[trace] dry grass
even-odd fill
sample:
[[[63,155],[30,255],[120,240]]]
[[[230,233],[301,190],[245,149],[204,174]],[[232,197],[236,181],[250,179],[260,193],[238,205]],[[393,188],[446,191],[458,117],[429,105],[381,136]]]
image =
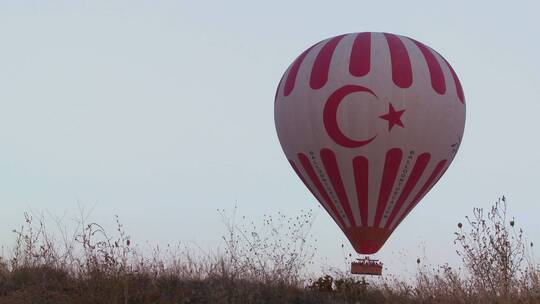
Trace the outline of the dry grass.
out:
[[[431,267],[419,263],[416,278],[412,283],[388,276],[384,280],[370,281],[337,271],[318,278],[312,278],[306,269],[313,259],[316,241],[310,233],[314,215],[309,211],[292,218],[280,213],[276,216],[266,216],[260,225],[220,210],[227,233],[223,238],[225,248],[214,254],[194,254],[186,246],[155,247],[151,254],[143,254],[141,249],[134,245],[116,217],[116,231],[111,236],[100,224],[87,222],[89,216],[82,211],[74,229],[68,230],[61,219],[52,217],[54,234],[45,225],[45,216],[25,214],[25,224],[16,233],[16,241],[11,257],[0,257],[0,303],[59,303],[299,303],[540,303],[540,281],[536,263],[531,255],[532,244],[525,244],[522,230],[517,228],[514,219],[507,218],[505,197],[495,203],[488,212],[475,208],[464,224],[459,223],[455,236],[455,246],[463,264],[456,269],[446,265]]]

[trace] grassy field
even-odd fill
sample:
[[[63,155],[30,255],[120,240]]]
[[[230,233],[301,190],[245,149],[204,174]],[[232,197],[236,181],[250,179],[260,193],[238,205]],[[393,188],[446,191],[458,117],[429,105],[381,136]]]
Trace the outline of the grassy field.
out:
[[[308,239],[313,217],[310,211],[293,218],[280,214],[276,217],[266,217],[260,226],[221,213],[227,233],[224,237],[225,250],[215,254],[191,254],[189,248],[179,246],[155,247],[151,254],[145,254],[133,243],[117,219],[117,229],[110,234],[98,223],[87,223],[83,212],[76,228],[70,231],[59,220],[55,219],[55,234],[50,232],[43,217],[26,214],[24,225],[16,232],[17,238],[11,254],[0,258],[0,304],[39,303],[307,303],[540,303],[540,278],[536,262],[531,256],[533,244],[525,244],[523,233],[506,214],[506,201],[502,197],[488,210],[477,209],[462,223],[457,224],[454,244],[462,263],[457,270],[447,265],[433,266],[419,264],[415,280],[387,277],[375,281],[335,271],[318,278],[310,276],[306,270],[313,259],[315,247]]]

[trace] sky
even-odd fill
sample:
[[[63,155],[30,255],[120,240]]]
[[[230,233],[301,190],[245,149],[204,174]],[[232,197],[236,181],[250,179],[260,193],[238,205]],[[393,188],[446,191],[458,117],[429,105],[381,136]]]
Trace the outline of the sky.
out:
[[[410,273],[420,255],[434,264],[458,263],[452,238],[457,224],[476,207],[488,208],[501,194],[508,198],[509,210],[530,240],[540,244],[538,184],[540,177],[539,133],[540,93],[540,22],[537,15],[540,5],[537,1],[220,1],[8,1],[0,1],[0,244],[9,249],[15,238],[11,230],[21,226],[24,211],[47,212],[54,215],[77,214],[79,205],[92,210],[91,219],[110,226],[117,214],[134,241],[161,244],[185,242],[210,250],[223,245],[224,226],[217,209],[233,210],[257,222],[265,214],[284,213],[293,216],[312,208],[317,215],[312,231],[318,240],[317,264],[342,266],[344,254],[355,253],[343,234],[293,173],[280,148],[274,125],[273,98],[280,77],[297,55],[317,41],[344,33],[369,31],[388,32],[412,37],[434,48],[452,64],[463,85],[467,107],[465,133],[458,155],[444,176],[393,234],[377,255],[393,273]]]

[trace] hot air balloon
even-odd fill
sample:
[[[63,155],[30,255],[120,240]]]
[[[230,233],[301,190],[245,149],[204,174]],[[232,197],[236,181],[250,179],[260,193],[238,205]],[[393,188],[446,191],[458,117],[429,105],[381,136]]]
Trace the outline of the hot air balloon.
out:
[[[294,171],[344,233],[357,253],[367,255],[377,253],[395,229],[441,177],[450,165],[460,145],[465,126],[465,98],[459,79],[450,64],[438,53],[424,44],[408,37],[387,33],[363,32],[336,36],[317,43],[298,56],[285,72],[277,88],[274,107],[276,128],[281,146]],[[381,264],[375,261],[363,259],[352,265],[352,273],[370,273],[380,274]]]

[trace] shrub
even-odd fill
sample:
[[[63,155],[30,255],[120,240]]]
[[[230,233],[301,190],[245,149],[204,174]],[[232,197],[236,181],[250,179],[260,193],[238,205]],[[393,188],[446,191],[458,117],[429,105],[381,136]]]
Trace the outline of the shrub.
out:
[[[389,275],[377,280],[352,275],[346,270],[335,269],[317,279],[311,279],[307,267],[313,260],[316,250],[310,231],[314,218],[311,210],[291,218],[279,212],[277,216],[265,216],[261,226],[243,217],[237,219],[236,208],[231,216],[220,210],[225,229],[224,250],[211,254],[197,254],[184,246],[154,247],[151,255],[144,255],[132,241],[116,216],[116,229],[111,235],[98,223],[87,223],[88,215],[82,212],[74,231],[69,231],[58,218],[53,218],[59,233],[53,235],[45,224],[44,216],[25,213],[23,226],[17,230],[15,246],[11,258],[0,257],[0,304],[82,303],[315,303],[540,303],[540,276],[531,253],[532,244],[526,246],[523,230],[516,227],[516,219],[508,217],[506,200],[503,196],[486,212],[480,208],[474,208],[471,216],[463,223],[458,223],[454,244],[462,263],[460,267],[454,268],[446,264],[434,267],[422,264],[418,258],[418,269],[415,279],[411,281]]]

